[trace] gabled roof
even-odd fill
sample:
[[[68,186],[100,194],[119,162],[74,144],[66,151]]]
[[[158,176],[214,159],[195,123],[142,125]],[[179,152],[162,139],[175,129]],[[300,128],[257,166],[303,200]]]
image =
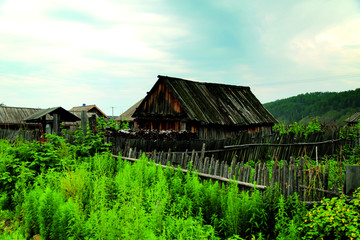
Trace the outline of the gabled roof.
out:
[[[1,106],[0,109],[0,124],[21,124],[26,123],[22,120],[27,117],[40,110],[42,109],[38,108],[33,108],[17,107]]]
[[[118,117],[117,116],[116,120],[121,121],[124,119],[127,121],[132,121],[135,119],[131,116],[133,115],[135,111],[141,103],[144,100],[142,99],[139,101],[123,113]]]
[[[265,107],[260,102],[251,91],[249,87],[238,86],[222,84],[199,82],[165,76],[158,76],[158,80],[134,113],[132,117],[144,117],[146,114],[155,116],[157,112],[147,113],[142,112],[145,104],[151,97],[154,92],[158,88],[160,84],[164,84],[168,88],[169,92],[178,102],[189,120],[202,122],[208,124],[235,125],[244,126],[249,125],[272,124],[278,122]]]
[[[49,118],[49,116],[54,116],[52,115],[56,114],[60,115],[60,118],[62,122],[73,122],[81,120],[81,119],[76,116],[68,111],[61,107],[55,107],[51,108],[40,110],[29,116],[24,119],[24,121],[29,122],[36,122],[36,123],[41,121],[41,118],[45,117]]]
[[[358,112],[352,115],[348,118],[344,121],[346,122],[351,123],[356,123],[360,118],[360,112]]]
[[[95,105],[87,105],[85,106],[80,106],[74,107],[71,109],[69,111],[75,114],[75,112],[79,112],[81,113],[83,111],[90,112],[95,110],[96,111],[100,112],[104,117],[108,118],[108,116],[103,112]]]

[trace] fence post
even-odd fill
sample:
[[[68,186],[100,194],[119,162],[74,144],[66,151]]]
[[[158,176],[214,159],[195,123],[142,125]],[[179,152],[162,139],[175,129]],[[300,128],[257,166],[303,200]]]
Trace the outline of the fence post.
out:
[[[216,160],[214,174],[215,176],[219,176],[219,160]]]
[[[185,154],[184,164],[184,168],[187,168],[188,166],[190,156],[187,154],[187,150]]]
[[[293,195],[294,191],[294,172],[295,170],[294,159],[292,156],[290,159],[289,173],[288,184],[289,184],[288,189],[288,196]]]
[[[192,162],[193,167],[195,167],[195,149],[193,149],[192,152],[190,161]]]
[[[205,164],[204,160],[205,159],[200,157],[198,160],[198,168],[199,172],[203,172],[204,164]]]
[[[263,180],[262,184],[266,186],[269,186],[269,170],[266,166],[266,164],[264,164],[263,173]]]
[[[283,171],[282,184],[282,189],[284,197],[287,197],[287,192],[289,185],[288,186],[289,175],[289,171],[288,162],[285,160],[283,160],[283,169],[282,173]]]
[[[211,175],[215,175],[214,171],[215,169],[215,159],[213,154],[210,161],[210,169],[209,174]]]
[[[231,170],[230,173],[229,178],[233,178],[234,174],[235,176],[236,161],[237,156],[235,155],[232,160],[231,166]]]
[[[220,176],[222,177],[223,176],[224,168],[224,161],[221,161],[219,175]]]
[[[96,117],[97,116],[93,115],[89,118],[89,125],[90,131],[95,132],[96,132],[97,128],[96,121]]]
[[[55,135],[59,135],[60,129],[60,116],[57,114],[53,114],[53,132]]]
[[[167,165],[169,161],[170,163],[171,161],[171,147],[170,149],[169,147],[168,152],[166,156],[165,164],[163,165]]]
[[[239,176],[240,162],[237,162],[236,166],[235,175],[235,179],[238,179]]]
[[[265,163],[262,164],[260,161],[258,168],[257,179],[257,183],[258,185],[262,185],[262,175],[263,165],[265,165]]]
[[[178,165],[179,164],[177,160],[177,157],[175,152],[173,152],[172,155],[171,161],[171,165],[176,165],[174,164]]]
[[[254,183],[257,182],[257,177],[259,165],[257,162],[255,165],[254,175],[253,176],[253,181]]]
[[[345,183],[345,194],[350,194],[359,187],[360,187],[360,180],[358,176],[360,176],[360,166],[354,166],[348,165],[346,166]]]
[[[244,175],[244,161],[242,161],[240,167],[240,169],[238,179],[239,181],[243,181]]]
[[[87,132],[87,116],[86,111],[82,111],[81,114],[81,124],[84,136],[86,136]]]
[[[205,155],[205,151],[206,145],[207,144],[203,143],[201,153],[200,159],[204,159]]]
[[[228,173],[229,167],[227,163],[225,162],[223,170],[223,177],[228,178],[229,178]]]
[[[246,169],[246,175],[245,182],[250,182],[251,171],[251,167],[247,166]]]
[[[205,159],[203,169],[203,173],[209,174],[209,168],[210,158],[209,157],[205,157]]]
[[[273,164],[272,169],[272,173],[270,187],[273,188],[274,188],[276,182],[278,182],[278,163],[277,161]]]
[[[296,186],[296,191],[297,191],[300,198],[300,201],[303,200],[303,191],[301,187],[300,189],[300,185],[303,185],[304,171],[304,159],[301,157],[299,160],[298,168],[297,169]]]

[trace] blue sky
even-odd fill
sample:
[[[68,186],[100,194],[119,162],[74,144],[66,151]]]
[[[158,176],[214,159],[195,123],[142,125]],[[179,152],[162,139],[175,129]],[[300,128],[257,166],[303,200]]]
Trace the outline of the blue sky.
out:
[[[68,109],[84,104],[95,104],[106,113],[118,115],[144,97],[156,81],[158,74],[200,81],[249,86],[258,99],[264,103],[308,92],[353,90],[360,87],[360,0],[321,0],[287,1],[191,0],[173,1],[165,0],[128,1],[118,0],[78,0],[74,1],[62,0],[0,0],[0,103],[12,106],[44,108],[58,106]]]

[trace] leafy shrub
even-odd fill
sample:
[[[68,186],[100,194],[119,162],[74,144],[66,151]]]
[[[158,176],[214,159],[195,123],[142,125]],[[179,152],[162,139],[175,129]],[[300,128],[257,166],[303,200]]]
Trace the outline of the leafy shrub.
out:
[[[288,125],[288,126],[281,122],[273,126],[273,131],[280,132],[280,134],[284,134],[293,133],[296,135],[304,135],[306,139],[309,134],[322,131],[321,125],[318,119],[319,118],[314,118],[306,125],[304,125],[302,121],[293,123]]]
[[[76,203],[70,198],[68,201],[64,202],[60,205],[58,207],[55,211],[53,218],[53,222],[51,232],[51,239],[65,240],[73,237],[74,239],[81,238],[82,234],[82,228],[81,226],[83,223],[80,218],[81,215],[79,211],[79,207],[77,203]]]
[[[87,169],[84,165],[80,165],[79,167],[74,170],[64,171],[62,176],[59,178],[60,186],[60,190],[65,198],[69,200],[71,199],[76,202],[81,209],[84,209],[89,202],[90,192],[91,187],[90,183],[92,179],[90,178],[90,174]]]
[[[39,199],[43,192],[40,188],[41,187],[36,187],[32,190],[26,195],[24,203],[22,207],[23,211],[24,224],[23,231],[26,238],[27,238],[31,237],[40,232],[40,225],[38,215],[39,217],[39,211],[38,207],[40,202]]]
[[[298,195],[290,196],[286,200],[281,194],[278,199],[277,212],[275,217],[276,221],[275,228],[275,232],[278,234],[276,239],[283,240],[287,239],[291,239],[295,240],[300,239],[300,233],[299,228],[302,223],[302,217],[304,214],[305,208],[304,204],[299,203]]]
[[[58,232],[56,233],[63,231],[62,229],[58,229],[59,225],[55,225],[53,224],[54,216],[56,216],[57,209],[63,204],[63,200],[61,195],[57,192],[56,192],[49,188],[51,187],[47,187],[44,192],[40,197],[39,201],[38,210],[38,218],[40,229],[40,233],[41,237],[45,239],[49,239],[53,231]]]
[[[303,239],[317,239],[321,238],[328,239],[360,239],[360,226],[359,222],[360,214],[360,191],[355,191],[354,198],[348,204],[344,196],[339,197],[341,198],[323,199],[320,206],[314,206],[306,215],[303,220],[302,234],[304,235]]]

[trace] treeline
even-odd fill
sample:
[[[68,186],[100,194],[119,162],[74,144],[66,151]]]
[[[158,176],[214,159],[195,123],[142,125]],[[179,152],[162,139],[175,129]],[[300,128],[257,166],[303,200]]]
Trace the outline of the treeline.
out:
[[[360,88],[342,92],[317,92],[302,94],[292,97],[264,104],[264,105],[273,115],[277,120],[287,124],[302,121],[307,122],[316,117],[323,123],[336,123],[342,125],[344,124],[344,120],[356,112],[360,111]]]

